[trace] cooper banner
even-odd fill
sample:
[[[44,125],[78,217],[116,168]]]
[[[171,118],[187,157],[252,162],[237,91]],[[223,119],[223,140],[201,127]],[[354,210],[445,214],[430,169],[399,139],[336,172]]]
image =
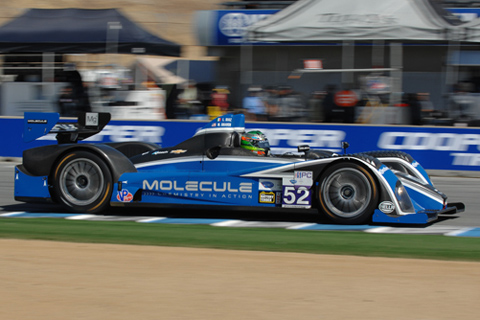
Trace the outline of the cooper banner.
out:
[[[393,150],[404,151],[410,154],[427,169],[434,170],[480,171],[480,128],[376,126],[360,125],[297,124],[287,123],[270,123],[250,122],[246,124],[247,130],[258,129],[264,132],[268,138],[274,154],[289,152],[296,153],[298,145],[308,145],[313,149],[330,150],[339,153],[343,153],[342,142],[347,141],[350,146],[346,153],[354,153],[375,150]],[[190,137],[206,123],[202,121],[139,121],[113,120],[99,133],[82,142],[104,143],[109,142],[140,141],[151,142],[165,147],[174,145]],[[23,118],[0,118],[0,132],[3,142],[0,151],[0,157],[21,157],[23,150],[35,147],[56,143],[55,135],[48,135],[34,141],[27,143],[23,141]]]

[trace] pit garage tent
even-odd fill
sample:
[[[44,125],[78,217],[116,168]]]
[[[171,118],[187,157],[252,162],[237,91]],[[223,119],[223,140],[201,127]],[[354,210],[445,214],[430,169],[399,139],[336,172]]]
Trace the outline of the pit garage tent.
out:
[[[180,56],[180,45],[167,41],[150,33],[130,20],[116,9],[71,9],[30,9],[20,16],[0,27],[0,53],[26,53],[37,52],[74,53],[106,53],[109,43],[115,43],[115,53],[126,53],[171,56]]]
[[[457,19],[428,0],[300,0],[269,18],[255,24],[249,28],[249,40],[256,41],[289,42],[294,41],[309,42],[346,40],[351,41],[374,40],[420,40],[425,41],[448,40],[452,33],[457,27]]]

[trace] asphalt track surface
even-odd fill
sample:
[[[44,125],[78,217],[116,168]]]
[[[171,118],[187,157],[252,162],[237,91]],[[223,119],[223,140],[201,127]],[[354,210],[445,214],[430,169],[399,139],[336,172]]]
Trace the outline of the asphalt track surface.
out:
[[[329,224],[328,220],[322,219],[313,211],[303,213],[279,212],[237,211],[213,210],[199,210],[157,209],[159,208],[142,209],[141,216],[148,220],[151,216],[153,222],[157,222],[154,217],[167,217],[171,219],[191,219],[210,220],[221,219],[240,220],[252,225],[256,222],[262,222],[257,226],[272,227],[282,227],[282,222],[287,222],[286,227],[291,223],[295,225],[306,224]],[[466,206],[466,211],[454,216],[442,217],[430,226],[439,229],[445,229],[441,233],[447,233],[450,229],[455,230],[466,228],[476,228],[474,236],[480,236],[480,178],[432,176],[432,180],[437,188],[448,196],[450,202],[463,202]],[[29,204],[15,201],[13,196],[14,180],[14,167],[17,162],[0,162],[0,215],[4,216],[14,212],[25,212],[41,214],[56,214],[65,213],[64,209],[58,205],[40,204]],[[114,217],[133,217],[132,209],[114,208],[105,214]],[[422,233],[422,228],[417,227],[407,233]]]

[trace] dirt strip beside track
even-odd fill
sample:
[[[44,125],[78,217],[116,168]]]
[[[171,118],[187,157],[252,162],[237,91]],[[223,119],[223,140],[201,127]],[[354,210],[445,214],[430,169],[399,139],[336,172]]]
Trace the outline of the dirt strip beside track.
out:
[[[77,319],[143,319],[384,319],[478,319],[480,312],[480,263],[356,257],[303,254],[141,246],[52,242],[2,239],[0,243],[0,295],[2,303],[0,319],[70,320]]]

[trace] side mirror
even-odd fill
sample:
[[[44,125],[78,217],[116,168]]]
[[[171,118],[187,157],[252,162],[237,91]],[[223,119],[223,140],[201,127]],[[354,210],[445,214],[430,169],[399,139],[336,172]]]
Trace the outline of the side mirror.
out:
[[[348,142],[344,141],[342,143],[342,148],[345,155],[346,153],[346,151],[349,146],[350,146]]]
[[[310,152],[310,146],[308,145],[301,145],[297,147],[298,152],[304,152],[305,156],[305,160],[307,160],[308,153]]]
[[[299,153],[300,152],[305,152],[305,153],[310,151],[310,146],[308,145],[301,145],[297,147]]]

